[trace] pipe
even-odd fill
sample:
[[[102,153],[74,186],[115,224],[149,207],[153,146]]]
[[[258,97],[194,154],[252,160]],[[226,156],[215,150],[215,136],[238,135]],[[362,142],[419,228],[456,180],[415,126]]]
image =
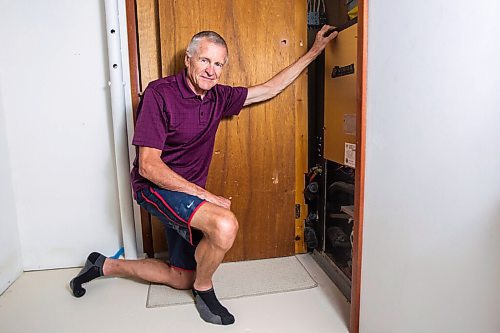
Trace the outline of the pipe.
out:
[[[131,78],[129,62],[129,52],[124,50],[121,54],[122,58],[122,72],[124,84],[126,117],[127,121],[127,129],[129,153],[129,169],[132,169],[136,156],[136,147],[132,144],[132,140],[134,133],[134,112],[132,102]],[[118,0],[118,6],[120,29],[120,37],[121,45],[126,45],[128,48],[128,29],[127,18],[128,20],[127,9],[128,4],[126,0]],[[134,202],[133,207],[133,217],[135,221],[135,235],[136,247],[139,257],[144,257],[141,217],[141,210],[139,205]]]
[[[121,53],[120,30],[119,21],[118,0],[105,0],[106,26],[106,31],[108,50],[108,57],[110,76],[109,84],[111,97],[111,105],[116,166],[119,202],[123,241],[123,246],[125,250],[125,258],[130,259],[137,259],[137,251],[135,239],[135,226],[133,216],[133,208],[130,182],[127,128],[124,85],[123,77]]]

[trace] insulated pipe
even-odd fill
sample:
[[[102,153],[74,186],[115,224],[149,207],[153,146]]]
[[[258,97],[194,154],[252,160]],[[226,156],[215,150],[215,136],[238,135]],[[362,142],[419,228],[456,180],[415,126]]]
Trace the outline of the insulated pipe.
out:
[[[108,56],[110,76],[109,86],[110,87],[112,116],[114,143],[117,178],[120,212],[125,258],[130,259],[137,259],[137,251],[135,239],[135,229],[133,215],[133,210],[130,181],[126,114],[124,86],[122,66],[118,4],[118,0],[105,0],[106,24],[106,31],[108,50]]]

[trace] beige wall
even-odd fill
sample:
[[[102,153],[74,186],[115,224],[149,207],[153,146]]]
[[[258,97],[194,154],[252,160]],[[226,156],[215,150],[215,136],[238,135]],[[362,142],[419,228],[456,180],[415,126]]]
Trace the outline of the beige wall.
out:
[[[0,84],[0,154],[2,162],[0,164],[0,242],[1,246],[0,257],[0,295],[22,272],[22,261],[20,239],[17,224],[17,217],[14,199],[14,192],[12,187],[11,176],[9,152],[7,138],[5,134],[5,121],[3,108],[2,91],[2,87]]]
[[[1,1],[0,17],[2,49],[0,53],[0,82],[2,107],[6,126],[4,131],[9,149],[12,195],[7,194],[16,210],[24,270],[42,269],[82,265],[87,254],[94,249],[111,256],[121,245],[121,232],[112,140],[111,118],[108,85],[104,14],[104,2],[99,0],[81,1],[50,0],[46,1]]]
[[[360,331],[364,333],[500,332],[500,193],[500,61],[500,44],[498,40],[500,5],[497,1],[481,1],[472,5],[470,1],[459,0],[451,2],[404,1],[391,4],[375,1],[369,1],[367,98],[366,170]]]

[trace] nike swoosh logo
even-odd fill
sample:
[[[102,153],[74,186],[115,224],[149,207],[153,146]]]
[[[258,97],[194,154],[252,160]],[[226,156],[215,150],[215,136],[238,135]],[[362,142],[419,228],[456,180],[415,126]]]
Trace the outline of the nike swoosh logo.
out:
[[[190,209],[194,203],[194,201],[192,201],[188,206],[187,204],[187,208]]]

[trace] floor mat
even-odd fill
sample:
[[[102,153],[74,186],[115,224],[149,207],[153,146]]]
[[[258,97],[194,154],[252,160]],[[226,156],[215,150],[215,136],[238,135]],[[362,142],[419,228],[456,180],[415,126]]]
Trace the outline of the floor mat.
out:
[[[216,272],[213,279],[215,290],[219,299],[227,299],[292,291],[317,287],[317,283],[313,279],[301,263],[295,256],[287,257],[248,261],[227,263],[222,264]],[[190,290],[177,290],[164,285],[152,284],[149,287],[146,307],[151,308],[190,303],[193,303],[192,295]]]

